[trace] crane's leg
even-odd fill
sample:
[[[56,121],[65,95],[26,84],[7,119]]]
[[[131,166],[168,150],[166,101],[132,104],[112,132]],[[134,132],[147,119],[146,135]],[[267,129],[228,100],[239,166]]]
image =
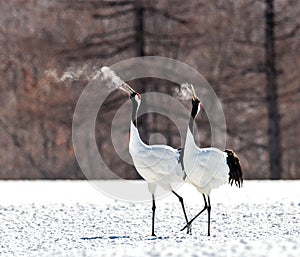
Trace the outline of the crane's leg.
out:
[[[208,236],[210,236],[210,217],[211,209],[210,198],[211,197],[207,196],[208,203],[207,207],[208,215]]]
[[[199,216],[207,209],[208,209],[208,206],[205,195],[203,194],[204,201],[205,205],[203,209],[193,218],[189,221],[187,225],[183,228],[180,230],[182,231],[189,225],[191,225],[194,220]]]
[[[183,211],[184,215],[187,225],[186,224],[187,230],[187,234],[191,234],[191,227],[189,223],[188,225],[188,220],[184,204],[183,199],[183,198],[174,191],[172,191],[173,195],[174,193],[178,198],[181,204]]]
[[[156,236],[154,232],[155,214],[155,210],[156,208],[155,201],[155,197],[153,193],[152,195],[152,236],[153,236],[157,237]]]

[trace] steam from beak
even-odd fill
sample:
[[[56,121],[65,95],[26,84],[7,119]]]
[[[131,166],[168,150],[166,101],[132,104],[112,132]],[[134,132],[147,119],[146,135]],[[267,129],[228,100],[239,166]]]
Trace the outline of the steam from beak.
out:
[[[132,93],[136,93],[132,88],[117,75],[116,74],[111,68],[104,66],[101,69],[101,70],[102,79],[105,81],[109,88],[111,88],[118,89],[127,94],[130,96]]]
[[[192,84],[187,83],[183,83],[182,85],[181,83],[180,89],[181,93],[180,97],[182,100],[186,100],[190,99],[195,100],[197,98],[194,87]]]

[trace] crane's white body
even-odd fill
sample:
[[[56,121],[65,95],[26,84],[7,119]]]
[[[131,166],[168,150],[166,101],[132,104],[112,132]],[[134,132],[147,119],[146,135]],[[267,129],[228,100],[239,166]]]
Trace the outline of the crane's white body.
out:
[[[129,151],[132,157],[135,167],[138,172],[149,184],[149,190],[153,195],[155,192],[156,185],[160,186],[164,189],[168,191],[172,191],[176,182],[182,182],[185,175],[183,170],[179,161],[180,151],[169,146],[163,145],[146,145],[140,138],[138,130],[131,120],[130,128],[130,132]]]
[[[209,196],[212,189],[216,188],[224,184],[228,183],[229,175],[229,168],[227,164],[227,153],[220,150],[216,148],[200,148],[195,144],[194,137],[189,128],[188,128],[187,132],[183,158],[184,168],[187,175],[186,181],[192,184],[196,187],[198,191],[205,195]]]

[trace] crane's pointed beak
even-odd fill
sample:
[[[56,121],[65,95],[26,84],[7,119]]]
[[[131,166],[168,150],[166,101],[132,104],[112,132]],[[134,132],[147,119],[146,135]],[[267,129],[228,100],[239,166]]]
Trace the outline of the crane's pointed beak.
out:
[[[181,90],[182,94],[185,94],[185,92],[189,95],[188,98],[185,99],[192,99],[192,101],[195,101],[197,98],[194,87],[192,84],[188,83],[184,83],[182,84],[181,85]]]
[[[121,86],[118,87],[118,89],[130,96],[132,93],[136,93],[136,91],[131,88],[128,84],[124,82]]]
[[[194,90],[188,89],[188,91],[193,102],[194,101],[198,98],[197,97],[195,93]]]
[[[191,95],[193,101],[197,99],[198,99],[196,95],[196,93],[193,85],[191,84],[189,84],[189,91]]]

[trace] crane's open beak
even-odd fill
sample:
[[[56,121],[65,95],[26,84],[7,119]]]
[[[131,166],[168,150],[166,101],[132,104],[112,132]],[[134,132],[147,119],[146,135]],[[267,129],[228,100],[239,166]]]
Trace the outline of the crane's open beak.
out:
[[[186,88],[190,95],[193,101],[197,98],[195,92],[195,91],[192,85],[188,85],[191,86]]]
[[[127,94],[130,96],[132,93],[136,93],[136,91],[131,88],[128,84],[124,82],[121,86],[118,87],[118,89]]]
[[[191,96],[193,102],[197,100],[200,102],[200,107],[202,110],[202,104],[197,96],[193,85],[191,84],[190,83],[190,88],[188,88],[188,90]]]

